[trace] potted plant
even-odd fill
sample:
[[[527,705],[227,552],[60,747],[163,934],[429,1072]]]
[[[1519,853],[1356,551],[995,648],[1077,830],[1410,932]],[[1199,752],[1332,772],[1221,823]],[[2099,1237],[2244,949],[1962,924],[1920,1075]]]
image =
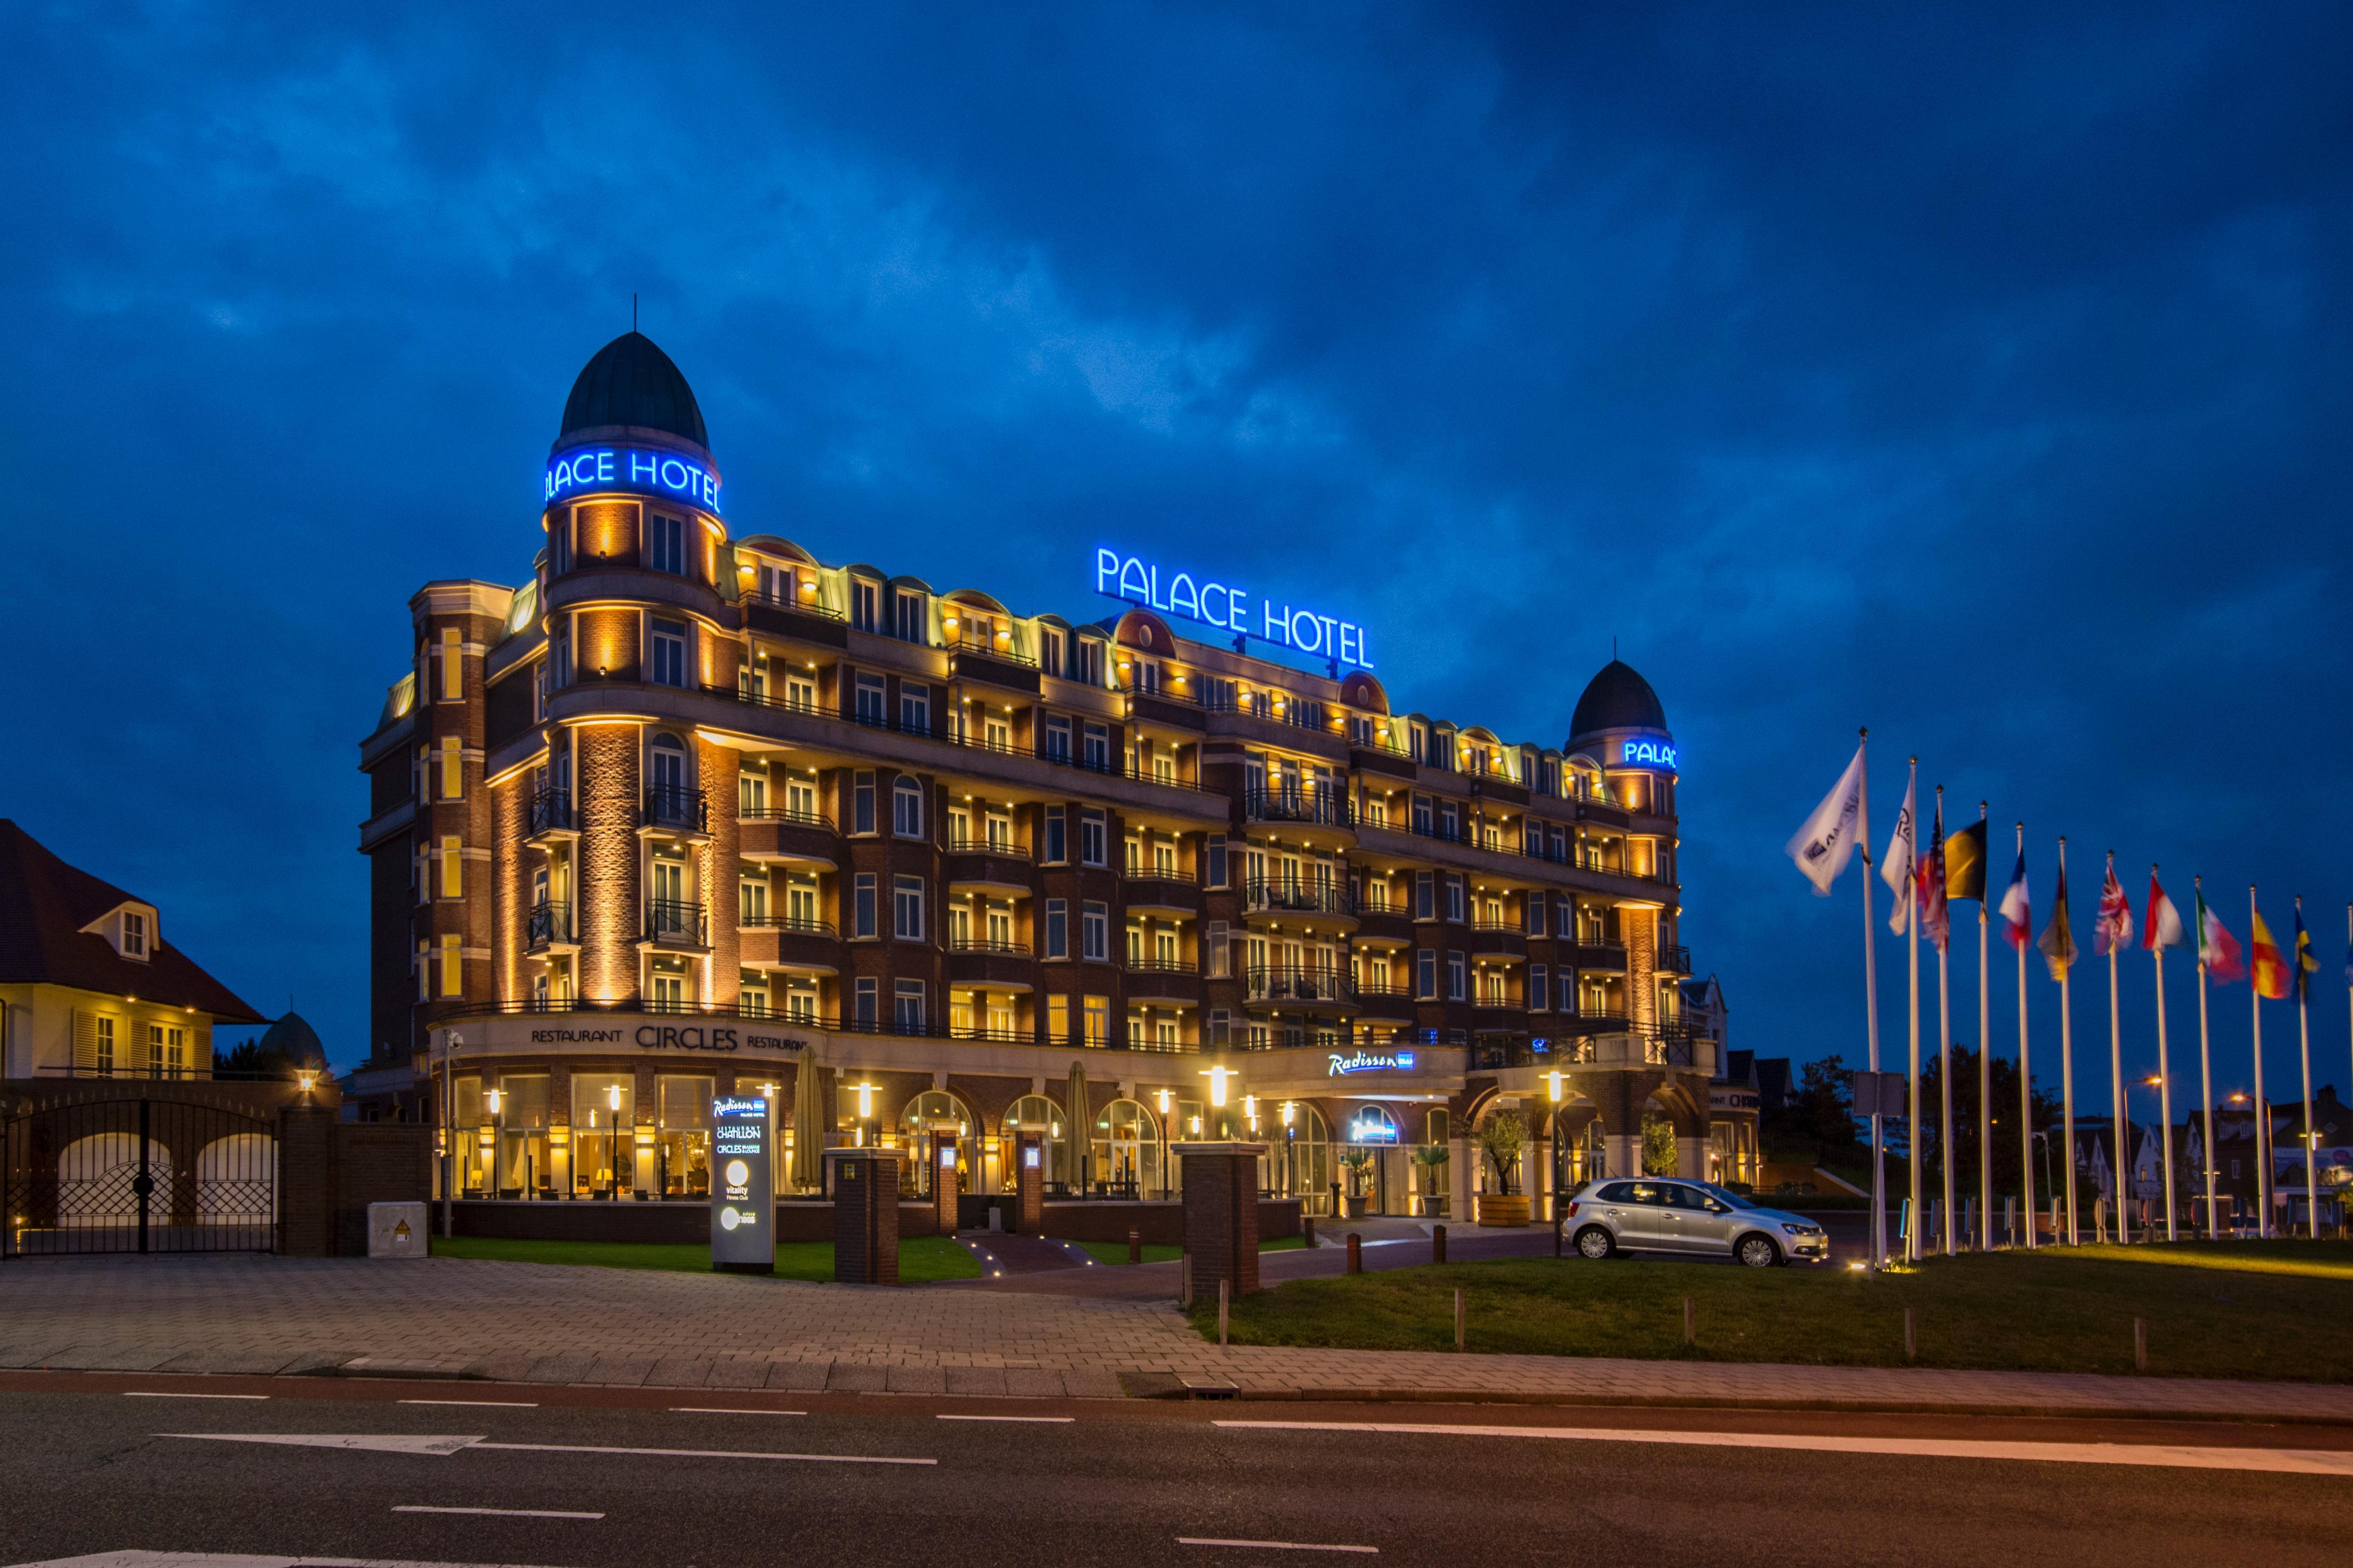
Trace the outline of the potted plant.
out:
[[[1444,1171],[1450,1162],[1450,1152],[1443,1143],[1419,1146],[1412,1152],[1413,1163],[1420,1168],[1422,1209],[1425,1215],[1444,1216],[1448,1197],[1443,1190]]]
[[[1373,1156],[1367,1150],[1350,1150],[1342,1156],[1341,1163],[1349,1173],[1349,1193],[1345,1201],[1346,1218],[1362,1218],[1368,1207],[1368,1200],[1362,1189],[1366,1177],[1374,1163]]]
[[[1512,1190],[1526,1140],[1526,1126],[1516,1110],[1505,1109],[1490,1115],[1478,1131],[1480,1146],[1493,1164],[1495,1179],[1494,1189],[1478,1197],[1476,1224],[1494,1227],[1525,1226],[1530,1221],[1530,1201],[1525,1194],[1514,1194]]]

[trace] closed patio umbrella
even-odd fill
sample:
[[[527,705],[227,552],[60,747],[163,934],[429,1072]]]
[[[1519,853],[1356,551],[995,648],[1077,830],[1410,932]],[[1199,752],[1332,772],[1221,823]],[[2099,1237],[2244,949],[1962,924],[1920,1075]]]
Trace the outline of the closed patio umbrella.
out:
[[[1087,1075],[1082,1059],[1073,1058],[1066,1089],[1065,1120],[1069,1136],[1066,1144],[1065,1175],[1083,1193],[1085,1178],[1082,1162],[1091,1144],[1092,1113]]]
[[[823,1082],[828,1071],[817,1062],[813,1046],[807,1049],[796,1072],[793,1119],[795,1143],[790,1176],[796,1186],[805,1189],[818,1186],[822,1179],[822,1110],[825,1098]]]

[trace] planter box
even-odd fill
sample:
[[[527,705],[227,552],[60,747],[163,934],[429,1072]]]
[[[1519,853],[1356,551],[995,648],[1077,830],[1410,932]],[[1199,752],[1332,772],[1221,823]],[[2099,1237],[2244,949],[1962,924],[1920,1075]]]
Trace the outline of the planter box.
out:
[[[1369,1202],[1368,1197],[1360,1195],[1347,1197],[1344,1200],[1345,1207],[1345,1216],[1352,1219],[1364,1217],[1367,1213]]]
[[[1476,1225],[1484,1227],[1523,1227],[1530,1224],[1530,1199],[1525,1195],[1507,1195],[1482,1194],[1476,1196]]]

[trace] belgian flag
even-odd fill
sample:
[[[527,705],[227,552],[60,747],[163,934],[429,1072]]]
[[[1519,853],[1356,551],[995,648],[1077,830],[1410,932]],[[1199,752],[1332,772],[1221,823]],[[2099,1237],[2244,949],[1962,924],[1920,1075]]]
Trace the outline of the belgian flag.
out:
[[[1978,823],[1956,831],[1944,841],[1946,899],[1984,900],[1987,856],[1987,828],[1982,816]]]

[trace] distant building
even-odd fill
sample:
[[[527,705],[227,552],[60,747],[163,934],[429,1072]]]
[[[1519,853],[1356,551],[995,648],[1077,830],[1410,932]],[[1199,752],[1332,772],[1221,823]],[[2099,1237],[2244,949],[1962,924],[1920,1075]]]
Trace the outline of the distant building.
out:
[[[158,906],[65,863],[11,820],[0,819],[0,1055],[6,1079],[63,1076],[207,1078],[212,1074],[212,1036],[216,1025],[261,1024],[262,1016],[164,938]]]

